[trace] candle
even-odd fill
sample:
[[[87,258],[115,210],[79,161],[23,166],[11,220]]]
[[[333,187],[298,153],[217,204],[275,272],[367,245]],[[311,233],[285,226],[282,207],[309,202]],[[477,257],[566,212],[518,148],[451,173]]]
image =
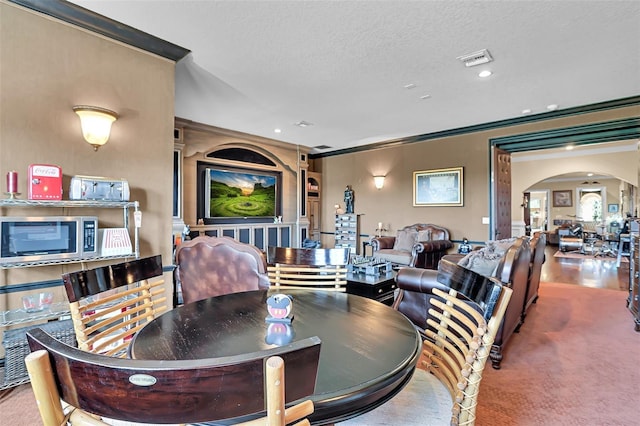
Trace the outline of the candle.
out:
[[[382,226],[383,226],[382,222],[379,222],[378,225],[378,229],[381,230],[382,230]]]
[[[11,171],[7,173],[6,177],[7,193],[17,193],[18,191],[18,175],[16,171]]]

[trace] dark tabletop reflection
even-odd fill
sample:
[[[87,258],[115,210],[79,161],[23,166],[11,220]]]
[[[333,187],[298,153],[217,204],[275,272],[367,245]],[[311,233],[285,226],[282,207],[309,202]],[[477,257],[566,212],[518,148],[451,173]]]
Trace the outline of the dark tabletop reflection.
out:
[[[384,304],[360,297],[338,292],[290,291],[283,292],[293,297],[293,320],[286,332],[296,340],[317,336],[322,340],[316,394],[331,393],[372,381],[380,381],[386,375],[396,374],[416,360],[419,349],[419,337],[410,322],[402,315]],[[230,294],[185,305],[163,314],[138,333],[132,344],[132,353],[135,358],[146,359],[195,359],[236,355],[274,347],[281,342],[276,339],[269,339],[267,333],[271,323],[266,322],[267,312],[266,299],[270,293],[266,291]]]

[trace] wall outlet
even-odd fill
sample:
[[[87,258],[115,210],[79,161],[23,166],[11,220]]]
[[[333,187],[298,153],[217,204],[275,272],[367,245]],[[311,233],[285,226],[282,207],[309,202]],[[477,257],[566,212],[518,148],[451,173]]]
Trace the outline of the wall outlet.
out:
[[[487,225],[491,224],[490,223],[490,218],[488,217],[482,217],[482,224]]]

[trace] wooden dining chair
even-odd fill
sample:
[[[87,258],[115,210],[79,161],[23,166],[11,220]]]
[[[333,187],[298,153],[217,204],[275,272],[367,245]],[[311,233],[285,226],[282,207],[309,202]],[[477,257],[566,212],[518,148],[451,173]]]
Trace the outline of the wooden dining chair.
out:
[[[348,248],[325,249],[321,248],[310,249],[304,248],[269,247],[267,258],[269,279],[273,288],[309,288],[334,291],[345,291],[347,282],[346,278],[350,252]]]
[[[27,337],[31,352],[25,359],[38,407],[44,426],[59,426],[67,420],[74,425],[107,425],[98,418],[130,422],[140,422],[154,424],[191,424],[239,417],[245,426],[267,425],[272,426],[283,426],[313,413],[313,403],[309,398],[285,409],[286,404],[306,398],[314,392],[321,344],[319,337],[310,337],[291,344],[253,353],[225,357],[193,360],[145,360],[110,357],[83,351],[60,342],[39,328],[29,330]],[[297,425],[309,425],[306,419]],[[69,406],[63,408],[62,401]]]
[[[374,419],[387,416],[388,413],[399,412],[408,406],[425,412],[415,416],[446,424],[471,426],[475,423],[477,402],[483,371],[489,358],[492,345],[512,295],[512,290],[495,278],[491,278],[480,291],[473,290],[472,300],[463,295],[468,288],[459,291],[451,289],[447,291],[432,286],[431,307],[428,312],[423,351],[418,369],[407,388],[412,388],[410,393],[403,394],[403,391],[377,410],[385,410],[385,415],[375,410],[352,420],[338,423],[342,426],[358,426],[371,424]],[[433,383],[423,377],[425,370],[440,381],[447,390],[452,402],[452,409],[446,413],[424,405],[417,398],[423,397],[425,391],[415,390],[422,386],[437,394],[438,390],[434,390]],[[412,386],[414,381],[418,386]]]
[[[175,276],[177,284],[181,289],[183,303],[189,303],[211,297],[232,293],[269,288],[269,280],[267,274],[267,267],[264,254],[255,246],[238,241],[228,237],[198,236],[192,240],[183,242],[176,250],[175,261],[176,265]]]
[[[64,284],[70,304],[70,311],[79,348],[86,351],[121,357],[126,356],[129,343],[134,334],[160,313],[167,309],[167,298],[165,294],[161,255],[149,257],[87,270],[67,273],[62,276]]]

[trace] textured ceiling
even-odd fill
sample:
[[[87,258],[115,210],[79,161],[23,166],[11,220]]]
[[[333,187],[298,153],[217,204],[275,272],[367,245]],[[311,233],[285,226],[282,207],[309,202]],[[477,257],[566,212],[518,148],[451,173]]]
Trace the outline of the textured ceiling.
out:
[[[294,1],[72,0],[76,4],[193,51],[176,65],[176,116],[212,125],[312,147],[326,145],[332,148],[311,151],[317,153],[522,116],[522,109],[532,109],[531,114],[546,112],[547,104],[556,104],[562,109],[640,95],[640,1]],[[467,69],[456,57],[488,48],[495,62]],[[495,74],[482,80],[476,74],[487,67]],[[302,120],[314,124],[303,128],[293,124]]]

